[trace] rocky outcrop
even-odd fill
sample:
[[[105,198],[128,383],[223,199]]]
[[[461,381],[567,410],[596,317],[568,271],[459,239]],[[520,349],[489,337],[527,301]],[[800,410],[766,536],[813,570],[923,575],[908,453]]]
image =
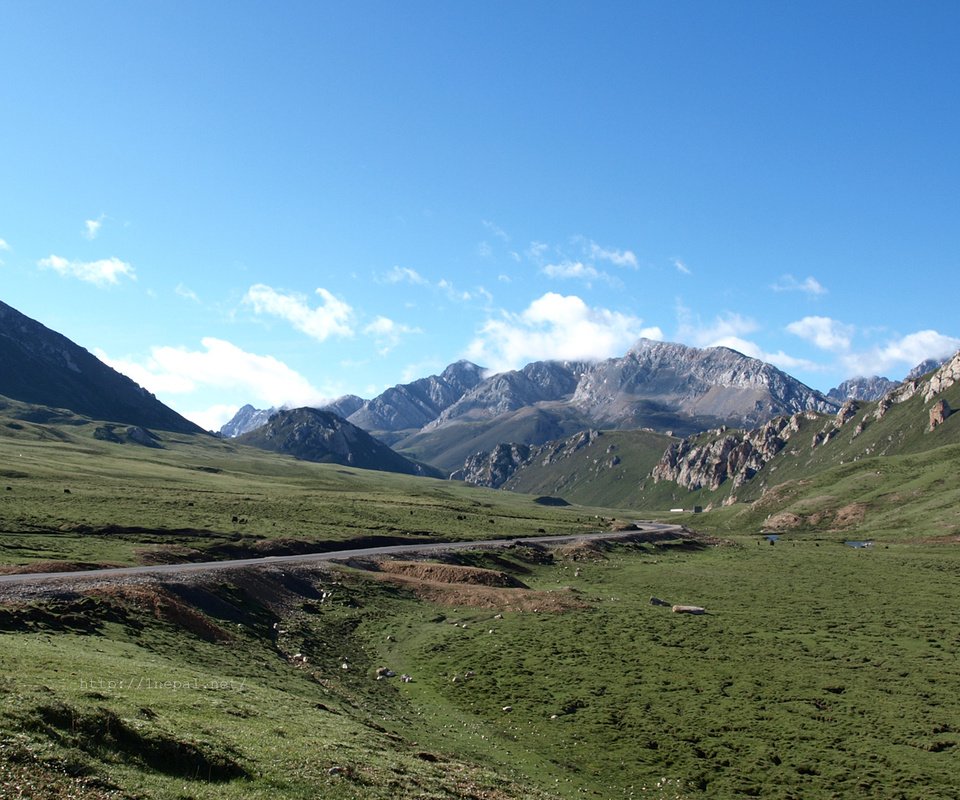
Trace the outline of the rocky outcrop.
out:
[[[841,429],[856,416],[860,409],[859,403],[853,400],[847,400],[843,405],[833,420],[825,425],[823,429],[814,434],[811,443],[811,450],[830,441],[838,435]],[[854,432],[854,438],[862,432],[863,428],[859,425]]]
[[[652,472],[653,482],[672,481],[691,490],[702,489],[716,490],[726,481],[732,481],[733,488],[738,488],[752,477],[785,446],[786,442],[800,429],[801,414],[790,417],[778,417],[752,431],[717,429],[707,433],[705,437],[690,437],[670,445]]]
[[[500,444],[491,451],[478,452],[467,459],[463,468],[453,473],[450,479],[461,480],[474,485],[492,488],[499,488],[508,482],[518,470],[530,464],[537,463],[546,466],[556,463],[570,457],[583,448],[592,444],[601,434],[596,431],[584,431],[566,439],[550,442],[537,446],[530,446],[523,444]],[[609,461],[619,463],[619,457],[611,455]]]
[[[492,488],[499,488],[522,466],[531,462],[530,453],[532,448],[528,445],[503,443],[498,445],[491,451],[475,453],[466,460],[463,468],[453,473],[451,479],[464,481],[474,485]]]
[[[921,389],[924,401],[928,402],[934,397],[960,381],[960,351],[953,358],[946,362],[938,369],[931,376],[924,384]]]
[[[929,418],[928,431],[932,431],[944,423],[953,412],[946,400],[940,399],[932,406],[929,412]]]
[[[916,395],[920,395],[924,402],[928,402],[951,386],[960,381],[960,350],[952,357],[944,361],[941,366],[926,378],[915,378],[906,380],[889,392],[879,401],[874,416],[877,420],[881,419],[893,405],[905,402]]]

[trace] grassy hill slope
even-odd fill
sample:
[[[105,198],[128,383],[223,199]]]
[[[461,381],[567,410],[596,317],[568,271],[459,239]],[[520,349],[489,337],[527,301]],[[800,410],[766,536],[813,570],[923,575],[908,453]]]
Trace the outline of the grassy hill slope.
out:
[[[518,470],[507,482],[503,488],[518,492],[561,496],[568,501],[581,504],[614,507],[640,507],[641,501],[639,486],[673,439],[665,435],[647,431],[602,431],[590,444],[561,457],[536,460]]]
[[[484,490],[447,481],[307,462],[204,435],[160,433],[149,448],[133,442],[120,443],[95,438],[104,424],[65,412],[6,401],[0,415],[0,560],[12,564],[56,559],[88,562],[133,563],[155,560],[198,560],[257,554],[277,554],[332,548],[334,542],[444,538],[464,539],[584,530],[594,522],[594,510],[543,507],[522,495]]]

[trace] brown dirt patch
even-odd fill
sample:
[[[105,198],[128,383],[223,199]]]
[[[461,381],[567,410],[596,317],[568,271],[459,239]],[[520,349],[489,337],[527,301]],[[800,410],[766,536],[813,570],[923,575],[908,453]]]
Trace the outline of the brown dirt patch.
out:
[[[852,503],[837,510],[834,522],[837,527],[844,528],[855,527],[863,522],[866,514],[867,506],[862,503]]]
[[[142,585],[125,585],[104,587],[97,592],[103,598],[116,601],[123,606],[131,606],[143,612],[151,614],[155,618],[175,625],[207,641],[227,641],[231,639],[230,635],[206,616],[161,587],[146,584]]]
[[[556,553],[559,557],[573,561],[599,561],[606,560],[602,545],[594,541],[580,541],[558,547]]]
[[[447,584],[462,584],[500,588],[528,588],[522,582],[505,572],[474,567],[428,562],[388,560],[377,561],[379,571],[395,575],[400,575],[424,581]]]
[[[790,512],[782,512],[767,519],[764,525],[764,529],[775,530],[787,530],[797,528],[803,523],[803,519],[799,516]]]
[[[532,590],[508,574],[486,569],[426,562],[382,561],[377,564],[378,570],[367,571],[367,575],[374,579],[405,587],[422,599],[444,605],[461,607],[465,606],[506,611],[547,612],[561,612],[590,607],[577,596],[577,591],[568,587],[550,592]]]

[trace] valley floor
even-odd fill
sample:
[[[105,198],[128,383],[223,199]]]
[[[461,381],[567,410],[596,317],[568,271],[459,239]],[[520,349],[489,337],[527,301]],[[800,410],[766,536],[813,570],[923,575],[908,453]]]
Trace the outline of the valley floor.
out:
[[[955,601],[960,572],[960,552],[955,546],[893,542],[855,550],[838,539],[787,536],[772,545],[762,537],[578,545],[451,553],[440,566],[360,560],[344,566],[276,566],[199,578],[166,579],[2,604],[0,614],[0,798],[76,798],[630,798],[953,798],[960,733],[960,608]],[[705,615],[674,614],[668,604],[702,605]]]

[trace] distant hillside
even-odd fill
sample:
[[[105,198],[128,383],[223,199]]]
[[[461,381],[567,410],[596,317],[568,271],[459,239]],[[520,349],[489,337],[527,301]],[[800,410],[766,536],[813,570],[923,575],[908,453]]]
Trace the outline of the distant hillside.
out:
[[[474,454],[453,477],[478,485],[532,494],[559,496],[570,502],[588,505],[615,507],[636,507],[640,499],[640,487],[673,439],[665,435],[646,430],[632,431],[600,431],[592,430],[537,446],[518,444],[500,444],[492,450]]]
[[[806,413],[778,418],[753,431],[718,429],[671,444],[644,487],[644,502],[651,505],[677,503],[685,507],[696,504],[706,506],[745,504],[764,513],[765,524],[771,527],[838,524],[837,520],[883,513],[893,518],[925,503],[943,509],[955,507],[960,488],[955,479],[960,449],[960,418],[952,413],[960,405],[960,353],[931,374],[903,382],[876,402],[848,401],[835,416]],[[960,534],[960,519],[953,513],[945,531]],[[944,519],[939,511],[928,519]]]
[[[178,414],[130,379],[109,367],[80,346],[0,301],[0,395],[27,403],[66,409],[93,419],[186,433],[200,433],[201,428]]]
[[[290,455],[305,461],[340,464],[366,469],[386,471],[414,475],[442,476],[438,471],[404,458],[359,428],[332,413],[312,408],[301,408],[276,412],[264,426],[235,438],[236,442]]]

